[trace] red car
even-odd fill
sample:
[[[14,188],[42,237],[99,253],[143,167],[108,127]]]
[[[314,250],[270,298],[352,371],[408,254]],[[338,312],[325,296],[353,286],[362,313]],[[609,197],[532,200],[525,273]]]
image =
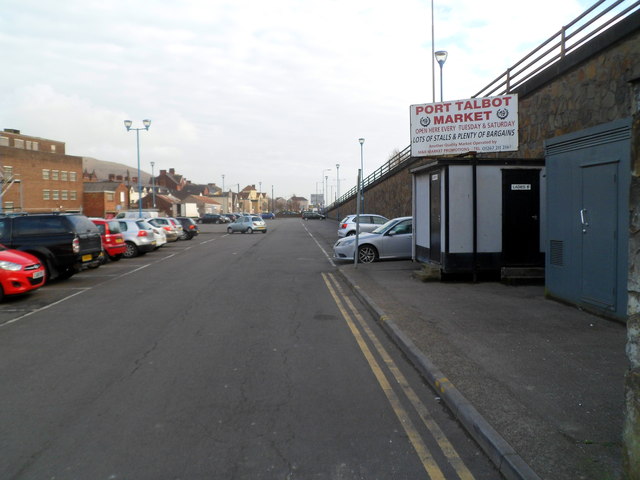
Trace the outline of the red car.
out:
[[[124,240],[124,236],[121,232],[118,221],[99,218],[91,218],[91,220],[99,229],[102,239],[102,243],[105,256],[104,261],[109,260],[116,261],[123,257],[126,250],[126,245]]]
[[[36,257],[28,253],[12,249],[9,249],[0,244],[0,301],[7,295],[12,295],[23,294],[34,290],[44,285],[45,281],[45,268]]]

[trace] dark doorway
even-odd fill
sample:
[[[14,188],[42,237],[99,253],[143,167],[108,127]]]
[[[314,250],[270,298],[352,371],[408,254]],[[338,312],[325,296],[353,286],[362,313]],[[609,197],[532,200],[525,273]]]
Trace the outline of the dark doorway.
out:
[[[540,169],[503,169],[502,174],[502,209],[503,213],[502,226],[502,253],[504,266],[533,266],[540,265],[542,260],[540,250]]]
[[[430,232],[430,236],[429,259],[440,264],[441,260],[441,171],[435,171],[430,174],[430,189],[429,200],[430,218],[429,222]]]

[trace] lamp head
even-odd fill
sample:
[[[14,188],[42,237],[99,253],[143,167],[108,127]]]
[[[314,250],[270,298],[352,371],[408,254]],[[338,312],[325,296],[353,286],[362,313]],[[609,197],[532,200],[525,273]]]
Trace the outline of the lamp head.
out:
[[[143,124],[146,130],[148,130],[150,126],[151,122],[151,120],[149,119],[144,119],[143,122]]]
[[[127,130],[128,131],[129,131],[132,125],[132,121],[130,120],[124,120],[124,124]]]
[[[364,138],[359,138],[359,142],[362,146],[364,144],[365,140]]]
[[[441,51],[436,51],[434,55],[436,60],[439,64],[442,67],[446,61],[448,56],[448,52],[443,50],[439,50]]]

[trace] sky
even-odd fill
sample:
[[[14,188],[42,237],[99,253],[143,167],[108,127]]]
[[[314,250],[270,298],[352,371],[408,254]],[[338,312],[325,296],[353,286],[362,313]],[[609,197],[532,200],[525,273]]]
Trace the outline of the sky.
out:
[[[138,128],[146,117],[152,121],[149,131],[140,131],[140,166],[144,172],[174,169],[193,183],[214,183],[228,190],[253,184],[274,197],[309,196],[325,191],[329,201],[355,186],[361,161],[367,176],[410,143],[409,106],[433,101],[431,45],[431,0],[140,0],[136,2],[120,0],[0,0],[0,129],[19,129],[22,134],[66,142],[66,153],[122,163],[137,169],[136,133],[126,131],[123,121],[130,118]],[[515,0],[434,0],[434,49],[449,51],[442,71],[444,100],[470,98],[521,58],[587,9],[595,0],[538,0],[534,4]],[[436,102],[440,91],[438,64],[434,62],[436,75]]]

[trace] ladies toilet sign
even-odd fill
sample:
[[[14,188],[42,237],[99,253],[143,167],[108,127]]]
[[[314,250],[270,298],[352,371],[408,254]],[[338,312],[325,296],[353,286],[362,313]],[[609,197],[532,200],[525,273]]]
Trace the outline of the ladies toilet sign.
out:
[[[411,155],[415,157],[424,156],[458,154],[472,151],[481,152],[518,151],[518,99],[516,94],[510,95],[450,101],[431,104],[410,105],[411,142]]]

